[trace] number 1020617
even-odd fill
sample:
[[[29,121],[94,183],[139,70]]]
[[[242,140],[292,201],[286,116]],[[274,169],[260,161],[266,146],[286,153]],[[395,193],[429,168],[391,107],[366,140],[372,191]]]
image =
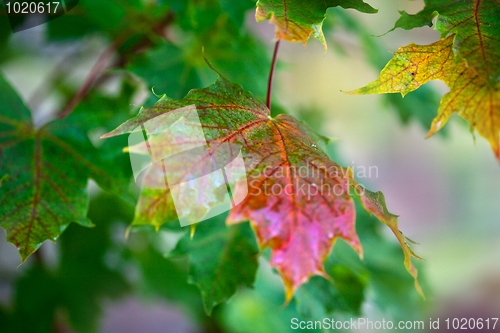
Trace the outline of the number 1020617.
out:
[[[446,322],[447,330],[453,328],[454,330],[463,329],[479,330],[483,329],[487,330],[491,329],[495,329],[499,318],[489,318],[485,319],[481,318],[448,318],[444,321]]]
[[[55,1],[53,2],[49,2],[45,3],[41,2],[26,2],[10,1],[5,4],[7,10],[7,14],[54,14],[56,13],[60,3]]]

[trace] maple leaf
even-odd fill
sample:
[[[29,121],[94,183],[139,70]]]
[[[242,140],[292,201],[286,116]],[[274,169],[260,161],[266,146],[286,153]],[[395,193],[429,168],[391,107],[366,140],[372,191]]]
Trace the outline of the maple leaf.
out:
[[[467,65],[466,61],[462,61],[457,64],[453,52],[454,34],[446,38],[429,45],[422,46],[413,44],[400,48],[382,71],[378,79],[364,87],[347,93],[352,94],[394,93],[399,91],[403,96],[419,87],[430,80],[441,80],[445,82],[451,91],[443,96],[437,115],[432,122],[428,137],[434,134],[445,125],[451,115],[456,112],[470,123],[471,129],[476,129],[478,133],[489,141],[496,157],[500,160],[500,81],[492,86],[488,80]]]
[[[166,159],[151,166],[145,173],[145,180],[156,174],[159,183],[163,183],[163,189],[156,188],[154,180],[146,180],[150,187],[142,190],[133,225],[151,224],[158,229],[163,223],[173,220],[175,207],[172,203],[171,190],[165,182],[163,163],[167,163],[174,169],[175,183],[192,180],[192,165],[204,170],[210,159],[217,155],[217,150],[225,143],[237,146],[243,155],[246,173],[246,181],[239,181],[235,187],[231,187],[233,198],[243,198],[229,213],[226,224],[234,224],[249,220],[256,234],[258,243],[262,249],[269,247],[272,251],[270,264],[279,271],[283,279],[286,291],[286,299],[290,300],[297,288],[313,275],[327,276],[323,269],[323,264],[337,238],[343,239],[361,256],[362,250],[355,228],[355,207],[350,192],[351,186],[357,186],[350,170],[341,167],[329,159],[325,152],[319,147],[321,138],[291,116],[281,114],[273,119],[267,107],[239,86],[219,77],[215,83],[205,89],[193,90],[183,99],[173,100],[164,96],[151,108],[141,108],[139,115],[102,137],[108,137],[128,133],[135,134],[137,128],[151,127],[161,128],[166,121],[174,126],[185,116],[189,117],[195,109],[199,123],[184,122],[182,133],[169,137],[170,141],[162,145],[160,141],[154,141],[160,146],[159,151],[173,149],[172,144],[191,147],[200,141],[192,141],[198,135],[190,135],[201,128],[208,147],[207,154],[196,154],[197,160]],[[208,186],[197,190],[192,209],[199,215],[200,210],[205,214],[218,203],[216,192],[225,186],[220,185],[215,189]],[[360,193],[360,199],[365,208],[391,227],[401,241],[395,217],[384,210],[384,203],[375,204]],[[406,262],[409,272],[416,278],[417,274],[411,262]],[[411,255],[408,246],[403,245],[404,255]],[[155,123],[157,116],[167,119]],[[128,151],[140,150],[137,144]]]
[[[5,229],[8,241],[14,244],[18,249],[23,262],[47,239],[54,241],[67,227],[72,221],[87,227],[93,226],[91,222],[86,216],[89,201],[87,191],[88,178],[93,177],[101,187],[125,194],[117,179],[121,179],[121,172],[112,164],[103,160],[82,130],[73,126],[71,118],[58,122],[50,123],[38,129],[34,128],[30,112],[4,78],[0,74],[0,103],[2,110],[0,117],[0,185],[0,226]],[[114,176],[110,177],[110,170],[114,170]]]
[[[432,19],[437,15],[435,29],[441,32],[441,39],[451,34],[455,34],[453,45],[457,60],[466,59],[469,66],[473,68],[493,86],[500,80],[500,0],[470,0],[466,1],[444,0],[425,0],[425,9],[414,15],[410,15],[404,12],[392,30],[399,27],[408,30],[426,25],[432,26]]]
[[[311,34],[322,43],[326,50],[327,47],[324,35],[322,30],[322,26],[327,8],[340,6],[345,9],[352,8],[364,13],[375,13],[378,11],[361,0],[312,0],[308,1],[292,0],[258,0],[255,17],[258,23],[268,19],[276,26],[276,38],[280,39],[284,39],[290,42],[303,42],[305,44]]]
[[[228,227],[224,223],[225,215],[220,215],[198,226],[195,234],[192,238],[188,235],[179,241],[176,247],[168,256],[189,255],[189,269],[188,282],[195,285],[200,289],[204,303],[204,307],[207,314],[211,314],[212,310],[216,305],[227,301],[236,291],[239,285],[252,287],[258,266],[258,256],[259,252],[251,228],[247,225],[242,224]]]

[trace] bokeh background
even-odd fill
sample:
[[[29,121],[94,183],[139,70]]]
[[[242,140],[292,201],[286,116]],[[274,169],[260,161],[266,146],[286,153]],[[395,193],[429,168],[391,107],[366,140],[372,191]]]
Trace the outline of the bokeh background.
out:
[[[376,15],[361,14],[350,9],[345,17],[336,9],[328,10],[325,26],[328,48],[326,52],[317,40],[311,39],[306,46],[282,42],[273,93],[273,105],[303,120],[321,134],[337,139],[328,147],[339,164],[352,166],[355,171],[372,168],[372,175],[358,180],[370,189],[383,191],[390,211],[400,216],[400,230],[419,244],[412,247],[426,261],[418,264],[427,298],[424,303],[395,286],[393,292],[400,295],[401,313],[388,305],[384,308],[367,289],[359,317],[412,319],[425,317],[426,327],[429,318],[500,318],[500,168],[486,140],[471,134],[467,122],[454,114],[442,132],[425,139],[432,118],[447,87],[441,82],[429,82],[423,92],[412,92],[403,99],[399,96],[353,96],[342,93],[365,85],[376,78],[393,51],[409,43],[426,44],[439,40],[439,33],[428,27],[406,31],[399,29],[384,35],[399,17],[398,10],[414,13],[423,8],[423,1],[369,0],[370,5],[380,10]],[[134,209],[105,194],[90,182],[92,201],[89,213],[97,227],[89,231],[72,224],[57,243],[43,243],[40,253],[22,265],[15,247],[5,242],[3,230],[0,235],[0,304],[6,314],[29,321],[53,320],[51,315],[44,312],[57,294],[81,310],[82,318],[75,318],[62,307],[57,310],[58,324],[54,331],[146,332],[289,332],[291,318],[298,316],[296,303],[284,308],[281,281],[262,258],[255,289],[242,289],[225,305],[218,307],[211,318],[203,315],[198,289],[185,283],[187,262],[167,260],[162,257],[182,235],[179,231],[163,230],[156,234],[149,230],[132,233],[127,241],[123,236]],[[70,39],[54,41],[49,38],[46,24],[8,36],[0,51],[0,69],[33,111],[35,122],[44,123],[53,117],[54,112],[63,106],[69,92],[76,90],[110,41],[96,32],[74,42]],[[256,24],[251,8],[245,14],[244,29],[262,44],[261,72],[242,79],[241,85],[263,98],[274,39],[274,27],[267,22]],[[123,84],[129,78],[116,69],[98,91],[110,100],[123,93]],[[131,102],[126,105],[131,115],[142,105],[151,102],[150,84],[143,82],[130,90]],[[155,74],[161,80],[177,82],[172,68],[161,66]],[[199,85],[208,85],[214,76],[199,74]],[[64,274],[67,285],[50,282],[56,274]],[[26,325],[1,314],[0,321],[9,320],[11,327]],[[387,228],[379,230],[391,245],[395,241]],[[35,269],[40,259],[46,267],[43,273]],[[333,251],[350,251],[340,242]],[[91,137],[94,141],[103,131],[97,128]],[[368,246],[373,251],[385,251],[386,247]],[[31,317],[30,307],[35,307],[39,317]],[[221,59],[222,74],[230,66]],[[240,53],[241,59],[234,66],[245,62],[246,53]],[[95,324],[89,324],[92,315],[99,316]],[[311,299],[310,309],[315,312],[316,306]],[[98,303],[101,309],[95,309],[92,302]],[[95,277],[84,272],[96,271]],[[103,107],[115,107],[101,103]]]

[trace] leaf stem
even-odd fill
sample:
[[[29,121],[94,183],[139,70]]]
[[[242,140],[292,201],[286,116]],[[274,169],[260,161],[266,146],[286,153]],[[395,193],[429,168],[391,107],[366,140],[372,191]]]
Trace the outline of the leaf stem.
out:
[[[267,96],[266,101],[266,105],[269,110],[271,110],[271,100],[272,86],[274,75],[276,64],[278,52],[279,51],[280,39],[278,39],[275,44],[275,45],[272,62],[270,72],[268,83]]]

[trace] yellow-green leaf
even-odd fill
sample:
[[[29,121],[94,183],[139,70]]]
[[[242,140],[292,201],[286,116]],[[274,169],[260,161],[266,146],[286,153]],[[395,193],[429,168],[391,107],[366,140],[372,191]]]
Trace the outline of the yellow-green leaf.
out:
[[[454,49],[457,60],[466,59],[469,66],[473,68],[493,85],[497,83],[500,79],[500,0],[469,0],[465,1],[447,0],[426,0],[424,9],[413,16],[403,12],[401,17],[396,23],[394,28],[400,27],[407,30],[426,25],[432,26],[432,19],[437,16],[435,23],[435,29],[441,32],[442,39],[450,34],[455,34],[454,43]]]
[[[400,92],[403,96],[431,80],[443,80],[451,90],[442,98],[437,117],[433,121],[428,136],[432,135],[445,125],[451,115],[456,112],[470,123],[471,129],[475,129],[478,133],[489,141],[496,157],[500,160],[500,82],[491,85],[489,80],[482,76],[472,68],[467,66],[466,60],[456,63],[453,48],[454,34],[433,44],[423,46],[412,44],[399,48],[395,55],[382,71],[379,78],[364,87],[348,93],[361,95],[366,94],[391,93]]]

